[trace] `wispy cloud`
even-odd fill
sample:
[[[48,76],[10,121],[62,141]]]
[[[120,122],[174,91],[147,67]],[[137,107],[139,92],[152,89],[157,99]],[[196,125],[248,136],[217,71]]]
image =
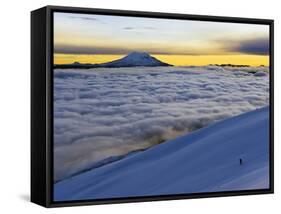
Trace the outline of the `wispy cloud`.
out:
[[[131,27],[125,27],[122,29],[127,30],[132,30],[136,28]]]
[[[160,49],[162,48],[144,47],[135,47],[130,48],[116,47],[111,47],[87,46],[64,45],[55,45],[54,48],[54,52],[58,54],[115,54],[119,54],[124,55],[122,54],[127,54],[133,51],[140,51],[147,52],[151,54],[161,54],[166,55],[171,54],[166,48]]]
[[[125,30],[155,30],[158,28],[152,27],[148,27],[150,26],[146,27],[131,27],[130,26],[122,28]]]
[[[147,44],[146,43],[128,42],[127,45],[123,42],[118,45],[115,45],[111,47],[107,44],[103,45],[97,43],[97,45],[93,44],[85,46],[80,45],[64,44],[55,44],[54,49],[55,53],[70,54],[127,54],[132,51],[143,51],[148,52],[151,54],[174,55],[225,55],[238,54],[261,55],[269,55],[269,39],[264,37],[257,38],[223,39],[212,39],[203,43],[195,43],[191,42],[181,43],[173,42],[175,43],[158,43],[157,41],[151,42]],[[131,31],[136,29],[132,27],[126,27],[126,30]]]
[[[249,40],[241,41],[236,48],[235,46],[233,50],[237,51],[241,53],[251,54],[264,55],[268,55],[269,53],[269,39],[267,38],[258,38],[253,40]]]
[[[89,47],[81,46],[63,45],[55,45],[54,50],[55,53],[68,54],[126,54],[132,51],[130,49],[122,48],[117,48],[111,47],[113,48],[103,47],[94,47],[96,46]]]
[[[94,17],[90,17],[76,16],[69,16],[69,18],[75,19],[79,19],[89,21],[96,21],[100,22],[100,20]]]
[[[269,38],[261,37],[257,37],[259,38],[255,38],[235,39],[225,39],[217,40],[216,42],[222,46],[226,52],[233,52],[245,54],[262,55],[268,55],[269,53]]]

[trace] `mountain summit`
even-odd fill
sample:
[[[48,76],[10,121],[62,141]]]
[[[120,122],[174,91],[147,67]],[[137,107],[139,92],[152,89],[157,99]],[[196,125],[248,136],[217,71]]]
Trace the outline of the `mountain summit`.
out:
[[[100,67],[126,67],[145,66],[170,66],[172,65],[162,62],[154,57],[150,56],[148,53],[144,52],[131,52],[126,56],[120,59],[112,61],[113,62],[104,63],[100,64]]]
[[[136,52],[136,51],[130,53],[126,56],[120,59],[105,63],[97,64],[84,64],[77,62],[71,64],[67,64],[55,65],[54,68],[68,68],[81,69],[96,68],[103,67],[108,68],[129,67],[133,67],[142,66],[146,67],[165,66],[173,66],[170,64],[168,64],[161,61],[149,55],[148,53],[144,52]]]

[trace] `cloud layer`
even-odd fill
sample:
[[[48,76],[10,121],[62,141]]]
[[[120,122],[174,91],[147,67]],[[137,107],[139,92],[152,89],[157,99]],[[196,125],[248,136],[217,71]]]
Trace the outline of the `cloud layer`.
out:
[[[269,38],[254,38],[256,39],[238,41],[234,42],[235,41],[229,42],[230,47],[229,50],[230,51],[241,53],[259,55],[268,55],[269,53]]]
[[[267,67],[251,68],[191,67],[157,67],[153,68],[118,68],[110,69],[102,68],[86,70],[62,70],[58,69],[54,71],[54,143],[55,181],[60,180],[93,166],[103,160],[115,156],[123,155],[136,150],[143,149],[192,131],[219,120],[227,118],[267,105],[269,100],[269,79]],[[251,73],[258,71],[259,76]]]

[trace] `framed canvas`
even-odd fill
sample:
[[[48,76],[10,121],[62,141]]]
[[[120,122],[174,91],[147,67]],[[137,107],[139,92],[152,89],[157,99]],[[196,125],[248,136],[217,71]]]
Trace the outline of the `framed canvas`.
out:
[[[31,201],[46,207],[179,199],[273,193],[273,20],[147,12],[48,6],[31,12]]]

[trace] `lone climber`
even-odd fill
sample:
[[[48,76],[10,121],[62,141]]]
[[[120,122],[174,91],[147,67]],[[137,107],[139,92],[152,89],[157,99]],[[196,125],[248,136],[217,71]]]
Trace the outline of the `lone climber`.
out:
[[[243,161],[241,157],[239,160],[240,165],[244,164],[243,163]]]

